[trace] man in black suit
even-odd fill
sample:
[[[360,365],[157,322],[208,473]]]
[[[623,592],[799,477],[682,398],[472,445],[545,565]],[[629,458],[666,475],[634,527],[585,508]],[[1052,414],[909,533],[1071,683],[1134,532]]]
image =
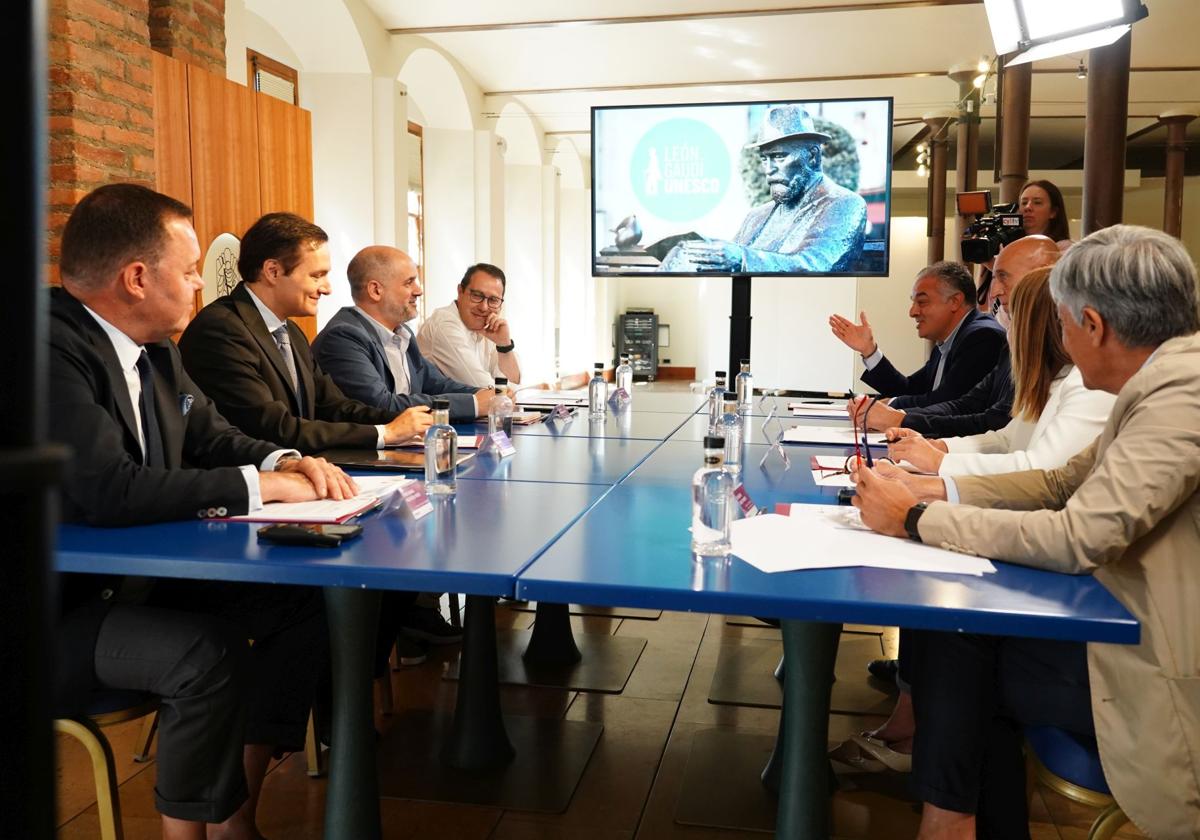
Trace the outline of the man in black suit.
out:
[[[910,428],[932,437],[967,436],[1001,428],[1010,423],[1013,388],[1010,356],[1005,352],[987,375],[965,394],[956,399],[915,407],[897,407],[895,399],[888,405],[861,399],[852,403],[850,409],[861,417],[862,410],[868,410],[867,426],[873,429]],[[1007,325],[1009,296],[1019,280],[1034,269],[1055,264],[1061,253],[1054,241],[1044,236],[1036,235],[1022,238],[1002,249],[995,262],[992,287],[1000,304],[1000,317]]]
[[[401,442],[423,432],[432,422],[428,407],[416,406],[399,413],[348,398],[315,363],[305,334],[290,318],[316,315],[319,298],[330,293],[328,236],[321,228],[291,213],[273,213],[260,218],[243,236],[238,266],[244,280],[231,293],[206,306],[188,326],[179,344],[187,371],[214,401],[223,415],[247,434],[310,453],[336,447],[373,448]]]
[[[398,412],[415,405],[432,405],[432,396],[445,396],[449,399],[451,420],[469,422],[487,413],[494,390],[465,384],[444,375],[437,366],[423,356],[407,323],[417,316],[417,302],[423,292],[415,263],[404,251],[388,246],[368,246],[355,255],[346,270],[354,306],[341,308],[323,329],[312,345],[316,362],[350,398]]]
[[[912,289],[909,316],[914,319],[919,337],[935,342],[935,348],[926,364],[910,376],[902,375],[883,354],[875,341],[865,313],[860,313],[860,325],[836,314],[828,319],[834,335],[862,355],[866,369],[861,378],[884,397],[892,397],[888,404],[897,409],[927,406],[962,396],[991,371],[1007,350],[1005,330],[994,319],[974,308],[975,286],[969,269],[961,263],[942,261],[928,266],[919,273]]]
[[[214,401],[221,413],[244,432],[310,454],[333,448],[373,449],[409,440],[433,424],[428,406],[412,406],[400,412],[350,399],[315,362],[305,334],[290,318],[316,315],[319,298],[330,293],[328,236],[320,227],[292,213],[271,213],[257,220],[242,237],[238,268],[244,280],[231,293],[206,306],[188,326],[179,342],[186,370]],[[386,593],[382,607],[375,673],[384,673],[388,651],[402,626],[412,625],[421,638],[441,642],[458,642],[462,636],[433,609],[414,607],[415,593]],[[420,664],[426,656],[415,642],[401,651],[403,664]]]
[[[186,373],[170,337],[185,326],[202,281],[196,268],[201,254],[186,205],[138,185],[120,184],[97,188],[77,205],[64,230],[61,251],[62,288],[51,290],[50,367],[50,436],[74,450],[62,488],[63,519],[104,526],[242,514],[268,501],[296,501],[353,495],[354,483],[333,465],[248,437],[229,425]],[[57,638],[57,702],[59,713],[79,712],[95,687],[144,691],[161,696],[156,798],[165,837],[204,837],[207,823],[221,836],[255,838],[254,807],[270,753],[301,746],[326,632],[319,601],[307,590],[179,581],[160,582],[100,575],[64,575],[60,587],[61,609]]]

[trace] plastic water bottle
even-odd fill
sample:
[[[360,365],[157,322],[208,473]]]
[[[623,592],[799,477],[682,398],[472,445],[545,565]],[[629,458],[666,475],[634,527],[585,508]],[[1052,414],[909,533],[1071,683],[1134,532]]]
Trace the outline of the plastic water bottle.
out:
[[[620,354],[620,363],[615,371],[615,382],[617,389],[624,389],[628,397],[632,400],[633,388],[633,369],[630,363],[630,354]]]
[[[512,400],[508,395],[508,380],[503,377],[495,377],[495,394],[490,404],[488,415],[488,435],[502,430],[508,438],[512,439],[513,414],[514,408]]]
[[[709,419],[708,430],[710,435],[720,435],[720,424],[723,414],[723,407],[725,396],[726,371],[715,371],[715,385],[708,393],[708,415]]]
[[[588,405],[590,418],[602,418],[606,417],[607,385],[603,377],[603,362],[595,362],[594,367],[594,374],[588,385]]]
[[[709,435],[703,442],[704,451],[703,464],[694,475],[692,482],[692,535],[691,546],[693,553],[701,557],[727,557],[731,551],[730,525],[732,517],[734,477],[723,465],[724,439]]]
[[[743,418],[738,412],[738,405],[732,394],[727,394],[724,404],[721,426],[721,432],[724,438],[724,465],[735,477],[740,475],[743,434]]]
[[[743,410],[751,408],[753,400],[753,383],[749,359],[742,359],[739,364],[740,370],[735,379],[735,387],[738,407]]]
[[[430,496],[453,496],[456,492],[456,474],[458,439],[456,431],[449,423],[449,400],[445,398],[435,398],[433,402],[433,414],[434,422],[425,433],[425,467],[426,493]]]

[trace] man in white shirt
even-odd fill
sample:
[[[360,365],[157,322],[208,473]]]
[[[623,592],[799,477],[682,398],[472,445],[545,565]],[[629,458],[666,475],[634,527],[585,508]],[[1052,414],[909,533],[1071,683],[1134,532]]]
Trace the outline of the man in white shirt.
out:
[[[495,265],[479,263],[468,268],[458,287],[458,296],[453,303],[436,310],[428,317],[418,333],[417,340],[422,353],[450,378],[480,388],[493,388],[496,376],[505,376],[511,384],[520,384],[521,371],[508,323],[501,315],[506,285],[505,273]]]

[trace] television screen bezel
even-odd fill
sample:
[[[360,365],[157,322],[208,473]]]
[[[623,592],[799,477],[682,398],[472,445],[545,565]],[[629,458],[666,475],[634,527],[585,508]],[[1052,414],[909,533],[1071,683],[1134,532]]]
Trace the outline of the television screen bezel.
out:
[[[635,110],[732,106],[741,106],[855,102],[887,102],[887,143],[889,162],[886,172],[886,229],[883,267],[880,272],[756,272],[751,276],[764,277],[790,277],[816,279],[832,277],[887,277],[890,273],[892,218],[892,182],[893,170],[891,152],[894,140],[894,96],[863,96],[859,97],[833,97],[745,100],[713,102],[677,102],[657,104],[591,105],[590,136],[590,235],[591,251],[589,261],[589,269],[592,277],[677,277],[698,278],[746,276],[743,272],[713,271],[673,272],[597,271],[596,178],[596,118],[599,111]]]

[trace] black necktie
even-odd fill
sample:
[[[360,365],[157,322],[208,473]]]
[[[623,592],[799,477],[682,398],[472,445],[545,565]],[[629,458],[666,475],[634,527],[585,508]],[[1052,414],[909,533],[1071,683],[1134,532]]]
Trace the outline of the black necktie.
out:
[[[143,348],[137,363],[137,367],[141,384],[140,409],[142,421],[142,428],[145,445],[143,464],[146,466],[161,467],[165,466],[162,440],[154,402],[154,383],[153,370],[146,352]]]

